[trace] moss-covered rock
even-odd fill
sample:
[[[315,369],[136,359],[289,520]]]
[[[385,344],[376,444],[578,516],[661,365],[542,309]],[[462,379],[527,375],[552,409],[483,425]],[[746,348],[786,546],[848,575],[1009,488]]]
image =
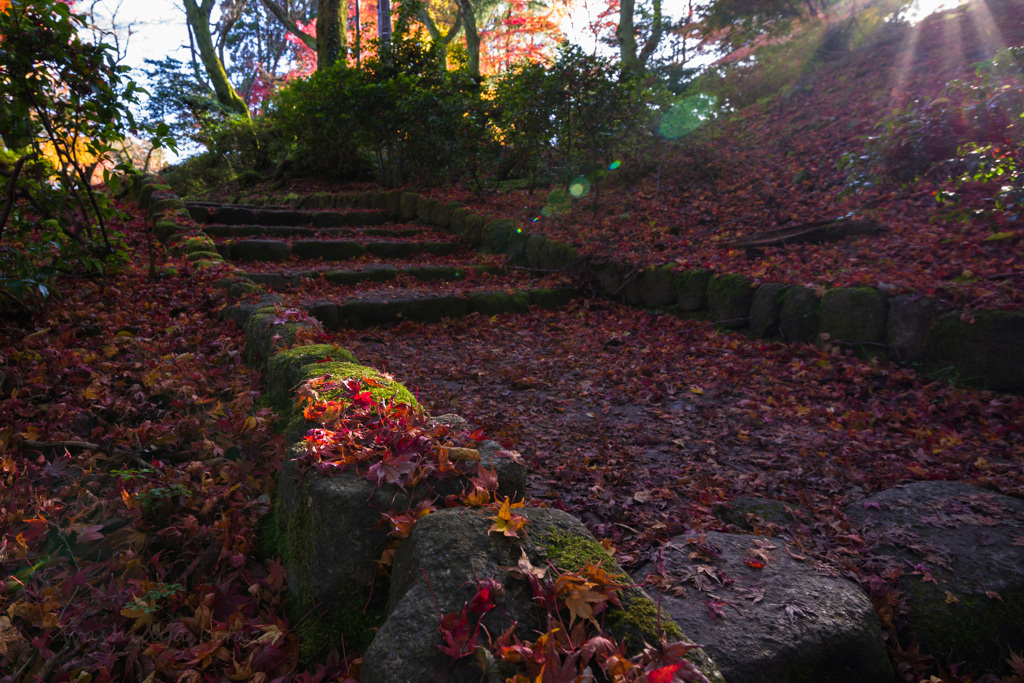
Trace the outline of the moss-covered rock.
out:
[[[713,274],[711,270],[703,270],[684,271],[677,273],[676,289],[677,293],[677,306],[682,311],[702,311],[708,309],[708,287]]]
[[[297,240],[292,243],[292,252],[297,258],[310,259],[339,260],[346,260],[358,258],[366,254],[367,248],[357,242],[348,240]]]
[[[399,205],[399,215],[402,220],[408,221],[416,219],[416,209],[419,195],[411,192],[405,192],[400,196]]]
[[[455,254],[463,250],[463,246],[457,242],[448,242],[428,241],[420,244],[421,251],[425,253],[441,256]]]
[[[463,234],[469,243],[474,246],[480,246],[482,242],[482,234],[484,226],[489,220],[481,214],[471,213],[466,216]]]
[[[398,272],[397,267],[381,265],[363,268],[356,270],[345,270],[329,271],[323,274],[325,280],[332,283],[350,286],[363,282],[381,282],[393,280]]]
[[[530,302],[529,295],[524,292],[516,292],[512,294],[501,292],[474,292],[467,295],[468,303],[470,312],[475,312],[488,316],[526,310]]]
[[[390,259],[407,258],[420,252],[420,244],[417,242],[406,242],[390,241],[388,242],[373,242],[365,245],[367,252],[379,258],[386,258]]]
[[[416,217],[419,221],[430,224],[432,214],[435,207],[438,203],[438,201],[429,197],[421,195],[417,198],[416,213]]]
[[[159,220],[154,223],[152,230],[155,237],[161,241],[167,241],[176,233],[180,231],[190,229],[186,226],[181,225],[176,222],[168,220]]]
[[[821,300],[815,290],[802,286],[793,286],[786,291],[781,309],[779,313],[779,326],[782,337],[790,341],[810,343],[819,340]]]
[[[657,308],[676,303],[677,299],[676,283],[678,278],[668,265],[645,269],[637,279],[637,287],[639,291],[640,304],[648,308]]]
[[[773,338],[779,336],[779,320],[781,311],[788,285],[770,283],[759,286],[755,292],[751,305],[750,322],[750,330],[754,335],[764,338]]]
[[[296,347],[276,353],[270,357],[264,375],[266,386],[266,396],[276,407],[285,412],[290,412],[293,391],[303,381],[308,378],[308,373],[303,372],[303,368],[316,364],[322,365],[321,361],[331,362],[340,361],[352,364],[358,364],[356,357],[345,349],[328,344],[317,344]]]
[[[888,307],[885,294],[873,287],[834,288],[825,293],[821,301],[820,333],[829,335],[829,339],[850,344],[877,344],[882,342],[885,336]]]
[[[530,304],[546,309],[555,309],[569,304],[576,295],[576,291],[571,288],[540,288],[528,290]]]
[[[889,299],[889,311],[887,319],[886,342],[893,356],[900,361],[911,363],[920,361],[924,358],[927,335],[929,329],[941,313],[938,302],[933,299],[905,294]]]
[[[470,212],[469,208],[461,207],[452,211],[449,227],[451,232],[458,234],[464,234],[466,227],[466,219]]]
[[[1024,644],[1024,548],[1017,543],[1024,518],[1024,500],[955,481],[922,481],[880,492],[846,507],[846,512],[877,557],[892,557],[892,567],[904,570],[898,584],[905,596],[908,613],[898,638],[905,649],[915,643],[923,654],[933,655],[941,661],[963,662],[963,670],[997,675],[1009,673],[1006,658],[1008,650],[1020,652]],[[924,568],[930,575],[930,579],[908,570],[910,566]],[[900,529],[899,540],[892,538],[892,528]]]
[[[222,261],[223,259],[220,254],[215,251],[191,251],[186,254],[187,260],[193,262],[201,260]]]
[[[1024,318],[1024,313],[1007,311],[977,311],[968,316],[957,313],[950,313],[940,316],[928,330],[924,346],[925,363],[931,372],[941,374],[967,385],[1009,392],[1024,393]]]
[[[713,277],[708,285],[708,306],[711,320],[720,326],[727,329],[739,329],[749,324],[750,309],[754,293],[751,279],[738,274],[726,274]]]
[[[504,252],[508,243],[510,233],[514,231],[515,227],[513,223],[506,219],[497,219],[486,222],[482,230],[481,237],[483,246],[488,247],[494,254],[499,254]]]
[[[243,261],[283,261],[288,259],[292,253],[291,247],[286,241],[276,240],[255,239],[253,240],[241,240],[230,243],[229,259]]]
[[[540,268],[543,249],[548,240],[543,236],[538,234],[530,234],[527,239],[525,255],[525,260],[528,266],[535,268]]]

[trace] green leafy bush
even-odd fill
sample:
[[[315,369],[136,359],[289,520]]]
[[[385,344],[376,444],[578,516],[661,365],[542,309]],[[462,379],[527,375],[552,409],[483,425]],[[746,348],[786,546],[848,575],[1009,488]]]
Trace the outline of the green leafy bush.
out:
[[[270,108],[275,152],[294,161],[299,171],[343,178],[364,175],[370,168],[380,182],[392,186],[411,181],[437,183],[477,174],[487,138],[477,82],[463,71],[442,71],[432,50],[414,41],[400,41],[384,60],[368,60],[360,70],[340,66],[318,71],[307,79],[294,81],[275,96]]]
[[[614,161],[643,149],[653,136],[662,98],[651,82],[623,77],[617,64],[605,58],[586,54],[580,47],[563,43],[553,64],[523,63],[498,80],[494,90],[495,125],[503,148],[503,174],[534,178],[548,177],[566,183],[581,175],[590,175],[594,181]]]
[[[32,292],[45,297],[51,289],[46,283],[58,269],[96,272],[124,257],[119,238],[106,228],[113,209],[106,196],[93,189],[94,177],[101,169],[106,180],[113,182],[111,171],[131,171],[125,160],[115,165],[117,143],[136,125],[130,106],[137,102],[141,89],[123,75],[129,68],[117,66],[106,44],[88,44],[77,33],[85,21],[58,0],[28,0],[10,3],[0,14],[0,132],[8,188],[0,214],[0,238],[5,258],[0,277],[0,293],[24,307],[24,296]],[[172,143],[165,125],[152,128],[154,147]]]
[[[879,134],[869,139],[863,154],[848,153],[840,164],[849,170],[847,193],[887,182],[909,183],[925,177],[956,180],[958,184],[982,183],[992,188],[991,209],[982,209],[981,214],[1009,211],[1011,220],[1017,218],[1024,199],[1024,48],[1018,47],[1001,51],[993,59],[975,64],[977,79],[971,82],[956,80],[949,82],[938,98],[917,100],[878,125]],[[939,194],[939,200],[955,206],[959,198],[954,191]]]

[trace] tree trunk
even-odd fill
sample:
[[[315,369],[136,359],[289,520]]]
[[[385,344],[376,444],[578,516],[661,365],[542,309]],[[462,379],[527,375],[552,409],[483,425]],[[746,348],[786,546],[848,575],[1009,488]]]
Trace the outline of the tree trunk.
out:
[[[250,118],[248,107],[229,81],[222,62],[218,57],[210,29],[210,18],[216,0],[202,0],[202,5],[197,5],[196,0],[184,0],[187,20],[192,29],[200,57],[211,83],[218,101],[234,113]]]
[[[635,9],[635,0],[621,0],[620,7],[619,23],[615,33],[619,44],[621,69],[625,74],[638,75],[643,72],[650,57],[658,47],[663,34],[662,0],[653,0],[653,18],[652,33],[645,42],[639,53],[636,37],[636,28],[634,19]]]
[[[480,38],[478,33],[474,11],[471,0],[458,0],[459,9],[461,13],[467,48],[467,70],[472,77],[479,78],[480,74]]]
[[[304,44],[312,50],[317,50],[317,40],[313,36],[300,30],[295,20],[290,16],[286,10],[273,0],[262,0],[263,4],[288,31],[303,41]]]
[[[348,5],[347,0],[320,0],[316,23],[317,43],[317,69],[321,70],[332,66],[340,60],[344,62],[347,56],[346,46]]]
[[[390,46],[392,32],[390,0],[378,0],[377,10],[378,20],[378,24],[377,28],[378,34],[379,48],[382,55],[387,52]]]

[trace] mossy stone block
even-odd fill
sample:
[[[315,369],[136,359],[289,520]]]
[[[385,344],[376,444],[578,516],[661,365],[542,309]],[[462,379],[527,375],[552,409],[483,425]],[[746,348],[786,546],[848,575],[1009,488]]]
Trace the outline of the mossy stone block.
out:
[[[288,259],[292,252],[291,246],[286,242],[278,240],[240,240],[230,244],[229,258],[242,261],[283,261]]]
[[[367,252],[367,248],[357,242],[349,240],[297,240],[292,243],[292,251],[296,257],[308,259],[341,260],[347,260],[361,257]]]
[[[917,362],[923,360],[925,353],[925,346],[929,328],[933,325],[940,314],[939,303],[932,299],[906,294],[890,298],[886,334],[886,343],[895,359],[905,362]]]
[[[469,310],[487,316],[526,310],[530,302],[528,294],[524,292],[516,292],[512,294],[501,292],[475,292],[467,295]]]
[[[788,285],[776,283],[770,283],[759,286],[756,290],[751,304],[750,321],[750,328],[752,333],[759,337],[766,338],[774,338],[779,336],[779,320],[781,311]]]
[[[385,193],[385,204],[384,208],[389,215],[394,218],[397,218],[401,216],[401,198],[404,193],[400,190],[394,190]]]
[[[391,378],[387,378],[375,369],[361,365],[354,361],[338,360],[327,362],[315,362],[302,366],[298,372],[298,383],[325,375],[330,375],[332,379],[341,379],[360,378],[373,380],[376,386],[368,386],[371,396],[378,401],[390,401],[407,404],[415,408],[420,407],[412,393],[400,383]],[[328,390],[321,395],[329,401],[337,397]]]
[[[173,221],[163,220],[159,220],[154,225],[152,229],[155,237],[162,242],[167,241],[176,233],[184,229],[189,229]]]
[[[881,343],[885,337],[888,306],[885,294],[874,287],[833,288],[824,294],[821,301],[821,333],[829,335],[829,339],[851,344],[872,343]]]
[[[488,221],[486,217],[480,214],[472,213],[466,216],[464,235],[471,245],[479,247],[482,242],[482,234],[484,226]]]
[[[726,329],[739,329],[749,325],[750,309],[754,293],[751,280],[743,275],[735,274],[726,274],[712,278],[707,288],[709,313],[713,322]]]
[[[469,208],[461,207],[453,210],[450,217],[449,227],[451,232],[458,234],[464,234],[466,227],[466,219],[470,212]]]
[[[366,245],[366,251],[379,258],[405,258],[414,255],[420,251],[420,244],[413,242],[374,242]]]
[[[528,290],[530,304],[538,306],[545,309],[552,309],[559,308],[566,305],[574,298],[576,294],[575,290],[568,288],[540,288]]]
[[[148,216],[152,219],[161,217],[167,214],[179,212],[187,212],[186,204],[181,200],[176,198],[162,198],[152,201],[148,211]]]
[[[431,241],[421,243],[421,250],[425,253],[442,256],[455,254],[463,250],[463,246],[456,242],[437,242]]]
[[[313,364],[320,364],[320,361],[341,361],[357,364],[358,360],[347,350],[328,344],[318,344],[296,347],[274,354],[268,361],[265,376],[267,397],[275,406],[291,408],[290,401],[294,390],[300,382],[307,378],[301,371],[303,367]]]
[[[383,282],[393,280],[398,272],[396,267],[383,265],[369,267],[356,270],[346,270],[330,271],[324,274],[324,279],[331,283],[351,286],[363,282]]]
[[[447,203],[440,201],[435,201],[428,220],[434,226],[442,230],[446,230],[449,228],[451,215],[452,210]]]
[[[420,322],[439,322],[446,318],[464,317],[469,311],[468,300],[457,296],[429,296],[427,297],[417,297],[407,301],[399,301],[399,312],[402,319]]]
[[[945,373],[966,385],[1006,392],[1024,393],[1024,313],[1013,311],[978,311],[966,316],[960,313],[949,313],[940,316],[928,330],[924,347],[925,362],[930,371]]]
[[[779,315],[779,327],[782,337],[790,341],[809,343],[819,340],[821,299],[815,290],[805,286],[793,286],[786,291]]]
[[[708,287],[713,274],[711,270],[701,269],[678,272],[676,276],[677,306],[681,311],[702,311],[708,309]]]
[[[416,211],[416,218],[425,223],[430,223],[434,208],[438,203],[438,201],[429,197],[420,195],[417,200]]]
[[[554,240],[548,240],[545,245],[541,248],[540,259],[540,268],[548,270],[560,270],[565,268],[576,260],[576,251],[572,246],[560,241]]]
[[[525,263],[529,239],[531,235],[520,228],[517,228],[509,233],[509,238],[505,250],[506,255],[509,260],[515,263]]]
[[[672,304],[677,301],[676,285],[677,281],[676,275],[668,265],[647,269],[642,272],[637,280],[637,285],[641,302],[646,308],[658,308]]]
[[[504,252],[508,243],[510,233],[515,230],[515,226],[510,220],[504,219],[497,219],[486,222],[483,228],[481,236],[483,245],[490,249],[494,253],[498,254]]]
[[[321,323],[326,330],[336,331],[340,329],[340,320],[336,304],[327,300],[317,300],[303,306],[303,308],[308,314]]]
[[[534,268],[541,268],[542,255],[544,247],[548,241],[544,236],[537,234],[532,234],[527,238],[525,257],[527,265]]]
[[[186,254],[186,260],[193,262],[201,260],[222,261],[223,259],[220,254],[215,251],[193,251]]]
[[[399,215],[402,220],[415,220],[417,212],[417,204],[419,197],[418,193],[406,192],[401,195],[399,202]]]
[[[593,272],[597,279],[598,285],[601,291],[608,296],[613,297],[619,296],[622,292],[626,276],[622,267],[616,262],[610,261],[605,263],[597,264],[593,267]]]
[[[441,266],[419,266],[402,269],[401,274],[410,276],[418,280],[426,282],[437,281],[452,281],[464,279],[466,274],[464,269],[455,267]]]
[[[247,362],[259,368],[263,368],[277,348],[287,348],[294,340],[299,329],[299,324],[291,322],[283,323],[275,323],[276,314],[270,309],[263,308],[252,313],[247,320],[245,330],[245,352]]]

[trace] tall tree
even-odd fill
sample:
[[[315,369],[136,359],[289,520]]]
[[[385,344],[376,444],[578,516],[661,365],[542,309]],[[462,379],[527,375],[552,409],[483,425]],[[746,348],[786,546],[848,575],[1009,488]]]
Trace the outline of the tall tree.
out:
[[[250,117],[248,107],[229,79],[222,59],[211,32],[211,17],[216,0],[202,0],[201,5],[195,0],[183,0],[189,29],[199,56],[218,101],[229,110],[241,116]]]
[[[283,6],[275,0],[261,0],[268,10],[293,34],[311,49],[317,52],[317,69],[329,67],[347,57],[347,34],[348,0],[320,0],[316,14],[315,35],[303,30],[300,25],[301,17],[289,5]]]
[[[642,73],[646,68],[651,55],[656,51],[664,34],[665,24],[662,11],[662,0],[652,0],[649,23],[649,30],[641,48],[638,44],[637,37],[641,22],[637,22],[637,8],[635,0],[620,0],[619,21],[616,31],[616,38],[619,46],[621,67],[624,73],[636,75]]]

